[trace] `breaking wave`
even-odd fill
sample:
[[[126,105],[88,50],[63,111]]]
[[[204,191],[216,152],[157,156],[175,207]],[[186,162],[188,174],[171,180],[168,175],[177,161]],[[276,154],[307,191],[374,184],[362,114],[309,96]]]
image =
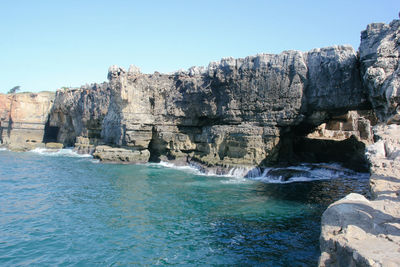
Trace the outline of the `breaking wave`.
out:
[[[73,157],[88,158],[92,158],[92,156],[88,154],[80,154],[75,151],[71,148],[67,148],[61,149],[55,151],[50,149],[42,148],[36,148],[34,149],[29,151],[29,152],[34,153],[41,154],[39,155],[58,157]]]
[[[365,179],[369,179],[369,174],[357,172],[343,167],[339,164],[331,163],[326,163],[312,164],[306,163],[292,166],[282,167],[261,168],[243,167],[234,167],[230,169],[225,173],[218,173],[213,169],[207,169],[200,167],[200,165],[193,164],[185,166],[178,166],[168,162],[162,162],[158,163],[152,163],[152,165],[160,166],[190,172],[199,175],[223,177],[230,178],[229,180],[221,181],[224,183],[244,183],[252,181],[258,181],[266,183],[278,183],[283,184],[297,182],[308,182],[320,180],[327,180],[340,178]]]

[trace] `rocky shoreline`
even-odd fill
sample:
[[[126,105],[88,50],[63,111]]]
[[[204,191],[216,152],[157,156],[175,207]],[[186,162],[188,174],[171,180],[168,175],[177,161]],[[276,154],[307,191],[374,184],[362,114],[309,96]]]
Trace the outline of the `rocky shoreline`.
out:
[[[209,64],[207,68],[196,67],[170,74],[142,74],[137,67],[131,66],[128,71],[116,66],[109,67],[108,82],[83,86],[79,88],[59,90],[55,93],[28,93],[0,95],[0,142],[11,150],[24,151],[39,147],[54,149],[73,146],[80,153],[88,153],[104,162],[140,163],[165,161],[180,165],[192,164],[206,172],[225,174],[237,168],[249,170],[244,176],[272,165],[302,162],[338,162],[351,169],[371,172],[371,189],[374,197],[371,201],[354,194],[331,205],[322,217],[321,252],[320,266],[373,266],[398,264],[394,254],[399,252],[398,233],[399,216],[397,212],[400,147],[399,141],[400,105],[400,20],[395,20],[389,24],[372,23],[361,34],[361,43],[358,52],[349,46],[335,46],[311,50],[307,52],[285,51],[278,55],[262,54],[239,59],[227,58]]]
[[[400,188],[400,125],[379,125],[374,128],[375,136],[379,141],[368,147],[367,153],[371,166],[370,184],[372,199],[368,200],[364,196],[354,193],[330,205],[322,217],[322,228],[320,242],[322,254],[318,266],[400,266],[400,260],[399,256],[400,250],[400,204],[399,200]]]
[[[318,266],[400,266],[400,260],[400,197],[400,119],[399,93],[400,83],[400,36],[399,21],[393,21],[390,25],[380,24],[371,24],[362,34],[362,40],[360,48],[360,58],[365,58],[363,67],[365,71],[364,77],[375,111],[381,122],[373,128],[375,142],[366,148],[366,155],[368,159],[370,168],[370,188],[372,197],[369,201],[364,196],[353,193],[330,205],[322,216],[322,228],[320,240],[321,254]],[[394,112],[386,113],[391,108]],[[379,100],[380,104],[372,100]],[[394,96],[391,100],[388,96]]]

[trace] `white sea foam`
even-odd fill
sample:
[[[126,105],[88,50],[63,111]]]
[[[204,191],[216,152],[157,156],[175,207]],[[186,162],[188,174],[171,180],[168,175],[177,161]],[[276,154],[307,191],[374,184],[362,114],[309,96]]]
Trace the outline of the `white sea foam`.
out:
[[[161,161],[158,163],[149,163],[149,165],[157,166],[174,169],[185,171],[193,173],[197,175],[209,175],[204,173],[203,173],[197,168],[193,166],[189,165],[179,166],[181,165],[176,165],[172,163],[168,162]]]
[[[338,164],[303,164],[279,168],[267,168],[237,167],[232,168],[225,174],[218,174],[212,169],[206,170],[194,164],[189,166],[178,166],[168,162],[161,162],[154,165],[186,171],[199,175],[210,176],[225,177],[230,179],[220,181],[225,184],[231,184],[248,183],[254,181],[258,181],[266,183],[275,183],[284,184],[296,182],[309,182],[319,180],[327,180],[340,178],[344,177],[358,179],[368,179],[368,173],[359,173],[342,167]],[[293,173],[291,177],[285,179],[284,177],[276,175],[269,175],[269,170],[273,170],[280,171],[278,170],[288,171],[293,170]]]
[[[345,177],[349,178],[360,179],[368,179],[369,176],[368,173],[359,173],[342,167],[338,164],[303,164],[295,166],[291,166],[284,168],[274,168],[274,170],[285,170],[304,171],[299,173],[297,176],[295,172],[289,179],[283,179],[283,177],[274,175],[274,176],[268,174],[269,169],[264,170],[263,175],[248,178],[253,180],[260,181],[268,183],[284,183],[303,182],[307,182],[319,180],[327,180],[341,178]],[[308,174],[305,177],[304,174]]]
[[[2,147],[1,146],[0,151],[5,151],[9,149],[3,147]]]
[[[36,148],[32,150],[29,152],[35,153],[46,156],[50,156],[59,157],[59,156],[70,157],[91,158],[92,156],[88,154],[79,154],[71,148],[67,148],[58,150],[55,151],[44,148]]]

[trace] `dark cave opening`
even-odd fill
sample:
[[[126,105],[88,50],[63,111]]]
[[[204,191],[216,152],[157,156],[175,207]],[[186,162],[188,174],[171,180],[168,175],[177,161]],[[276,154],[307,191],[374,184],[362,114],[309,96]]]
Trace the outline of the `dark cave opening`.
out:
[[[57,142],[58,133],[59,131],[59,127],[55,126],[50,126],[50,124],[49,120],[48,120],[45,125],[43,139],[43,143],[56,142]]]
[[[365,152],[366,144],[360,140],[360,138],[350,134],[347,138],[342,138],[338,139],[321,136],[322,137],[311,137],[307,134],[314,132],[318,127],[311,124],[301,124],[295,127],[286,128],[281,131],[281,138],[279,148],[279,154],[278,161],[279,163],[291,165],[305,162],[308,163],[339,163],[344,167],[357,171],[364,172],[368,172],[369,168],[368,162],[365,156]],[[330,123],[327,119],[325,122]]]

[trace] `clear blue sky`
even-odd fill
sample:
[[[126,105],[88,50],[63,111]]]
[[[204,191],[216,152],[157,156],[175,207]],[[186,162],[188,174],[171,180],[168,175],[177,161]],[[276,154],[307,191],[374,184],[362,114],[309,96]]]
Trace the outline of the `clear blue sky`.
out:
[[[201,0],[197,1],[185,0],[134,1],[122,0],[112,1],[92,0],[47,1],[35,0],[0,0],[0,92],[4,93],[14,86],[20,85],[23,91],[55,90],[63,86],[79,86],[86,83],[101,82],[105,81],[109,65],[115,64],[127,68],[131,64],[137,65],[144,73],[165,72],[188,68],[195,65],[206,66],[211,61],[216,61],[223,57],[243,57],[260,53],[277,53],[292,49],[306,51],[313,48],[341,44],[349,44],[357,49],[359,45],[360,33],[371,22],[389,22],[397,18],[400,10],[400,2],[392,0],[279,1],[255,0]]]

